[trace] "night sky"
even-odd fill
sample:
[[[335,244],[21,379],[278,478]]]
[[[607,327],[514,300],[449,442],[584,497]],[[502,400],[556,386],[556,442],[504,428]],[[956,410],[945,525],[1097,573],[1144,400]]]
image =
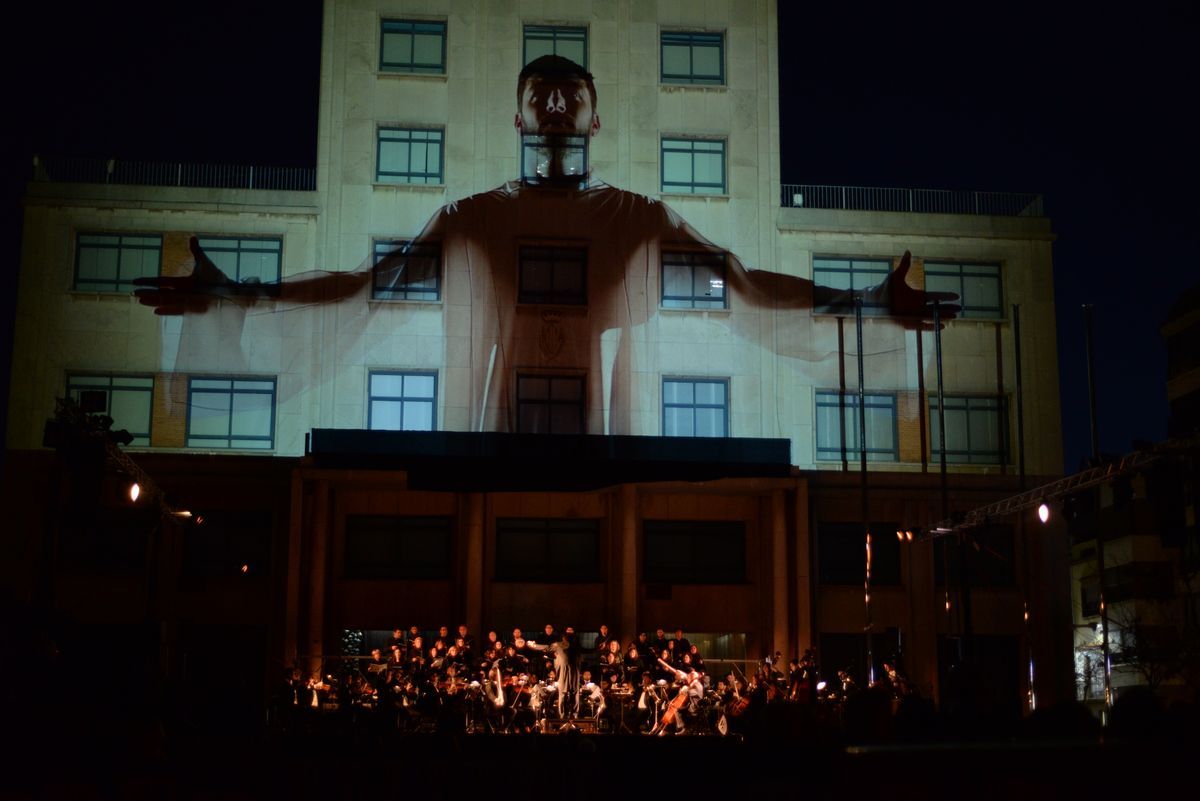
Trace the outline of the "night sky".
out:
[[[1165,354],[1158,328],[1176,295],[1200,279],[1200,140],[1193,120],[1200,81],[1195,49],[1200,37],[1200,10],[1186,3],[1141,2],[1103,11],[1095,4],[1080,12],[1039,4],[1007,3],[990,11],[975,4],[939,4],[918,10],[894,3],[879,11],[848,3],[792,3],[780,0],[782,182],[1041,192],[1057,238],[1054,251],[1066,471],[1074,471],[1090,450],[1081,303],[1095,304],[1101,449],[1110,454],[1129,450],[1135,440],[1160,440],[1166,435]],[[214,2],[186,5],[141,2],[31,5],[9,30],[6,71],[12,90],[5,134],[3,260],[5,304],[0,306],[0,373],[7,379],[19,243],[20,197],[34,154],[128,159],[310,166],[315,163],[321,10],[319,2]]]

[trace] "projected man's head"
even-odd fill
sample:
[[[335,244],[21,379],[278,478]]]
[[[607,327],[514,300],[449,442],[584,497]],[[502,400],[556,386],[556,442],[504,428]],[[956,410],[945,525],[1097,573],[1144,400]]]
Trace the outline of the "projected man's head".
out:
[[[520,73],[517,86],[518,107],[514,122],[522,143],[522,179],[531,183],[574,183],[586,178],[588,171],[588,139],[600,129],[600,120],[596,110],[596,92],[592,76],[582,66],[559,56],[547,55],[530,62]]]

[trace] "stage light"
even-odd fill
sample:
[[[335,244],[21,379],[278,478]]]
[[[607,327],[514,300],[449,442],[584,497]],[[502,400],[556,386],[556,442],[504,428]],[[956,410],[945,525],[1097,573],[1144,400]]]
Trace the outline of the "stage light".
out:
[[[904,531],[898,530],[896,532],[897,539],[902,542],[904,541],[905,537]]]
[[[240,569],[241,573],[244,574],[248,574],[250,569],[248,564],[243,564]]]
[[[1038,506],[1037,512],[1039,520],[1044,524],[1048,522],[1050,515],[1050,507],[1044,502]]]
[[[905,530],[905,536],[906,540],[911,542],[914,538],[914,533],[910,530]]]
[[[140,483],[134,482],[130,486],[128,492],[131,502],[135,502],[139,499],[141,492]]]

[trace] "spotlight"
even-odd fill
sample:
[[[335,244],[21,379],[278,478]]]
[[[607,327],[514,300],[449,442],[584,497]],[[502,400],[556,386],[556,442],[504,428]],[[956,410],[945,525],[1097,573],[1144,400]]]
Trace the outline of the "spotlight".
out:
[[[905,538],[905,534],[902,530],[897,530],[896,533],[897,539],[902,542],[903,542]]]
[[[905,536],[906,540],[911,542],[915,536],[911,530],[905,530]]]
[[[240,569],[241,573],[244,574],[248,574],[250,569],[248,564],[243,564]]]
[[[1040,521],[1044,524],[1048,522],[1050,515],[1050,507],[1044,502],[1038,506],[1037,514]]]
[[[134,482],[130,486],[128,492],[131,502],[135,502],[139,499],[141,492],[140,483]]]

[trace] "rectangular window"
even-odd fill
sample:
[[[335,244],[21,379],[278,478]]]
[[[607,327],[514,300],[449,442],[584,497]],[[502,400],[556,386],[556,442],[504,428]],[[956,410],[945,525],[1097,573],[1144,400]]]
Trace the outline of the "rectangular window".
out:
[[[517,382],[518,420],[518,431],[522,433],[561,434],[582,434],[585,430],[585,377],[576,376],[520,375]]]
[[[372,371],[369,375],[369,393],[368,430],[383,430],[436,431],[436,402],[437,374],[433,371]]]
[[[723,194],[727,193],[725,159],[725,141],[720,139],[663,138],[661,142],[661,192],[666,193],[689,194]]]
[[[377,129],[377,164],[376,181],[380,183],[407,184],[443,184],[443,172],[444,131],[440,129],[417,129],[388,127]]]
[[[282,238],[214,237],[199,237],[199,244],[211,261],[230,279],[241,284],[279,284],[281,279],[282,249]]]
[[[416,517],[349,515],[345,521],[345,539],[343,574],[346,579],[403,580],[436,580],[451,578],[452,520],[448,517]]]
[[[746,546],[745,525],[740,521],[687,521],[645,520],[643,524],[643,581],[655,583],[708,584],[741,583],[746,580]]]
[[[970,546],[963,549],[960,557],[958,539],[951,536],[938,537],[934,542],[933,556],[935,586],[945,586],[948,578],[952,587],[960,583],[960,562],[965,565],[970,584],[974,587],[1000,587],[1013,586],[1016,582],[1014,533],[1011,525],[993,524],[988,526],[972,529],[969,533]]]
[[[446,59],[446,22],[440,21],[389,20],[385,18],[381,23],[380,71],[401,73],[441,75],[445,73]]]
[[[1006,464],[1008,443],[1006,403],[999,397],[945,396],[946,459],[948,463],[986,464],[995,465]],[[931,456],[940,461],[941,447],[937,396],[929,397],[929,423],[931,442]]]
[[[1002,302],[1000,264],[986,264],[925,261],[925,290],[953,292],[959,296],[958,304],[962,307],[959,317],[966,318],[996,319],[1005,317]]]
[[[69,374],[67,378],[67,396],[79,404],[84,413],[106,414],[113,418],[112,431],[127,430],[134,438],[131,445],[145,447],[150,446],[154,377],[149,375],[137,376]]]
[[[523,64],[526,65],[543,55],[557,55],[568,59],[587,69],[587,28],[543,25],[524,25],[524,55]]]
[[[863,586],[866,574],[866,536],[862,522],[822,522],[818,524],[819,579],[822,584]],[[896,536],[897,524],[888,522],[870,522],[869,527],[871,532],[872,585],[900,585],[900,545]]]
[[[186,529],[183,533],[183,549],[181,573],[185,578],[196,580],[228,578],[242,580],[246,577],[265,577],[270,569],[273,517],[271,511],[238,511],[205,509],[203,527]],[[247,572],[241,573],[244,565]]]
[[[521,581],[554,583],[599,581],[602,574],[599,521],[591,519],[496,519],[495,581]]]
[[[687,252],[663,251],[661,255],[662,263],[662,308],[705,309],[720,309],[728,307],[725,288],[726,262],[725,253]]]
[[[186,447],[245,449],[273,449],[274,443],[276,378],[189,378]]]
[[[859,422],[857,393],[847,393],[843,396],[834,390],[816,393],[817,460],[841,460],[843,429],[845,438],[845,451],[847,459],[859,459]],[[898,447],[897,410],[895,394],[865,393],[865,421],[867,457],[869,461],[899,461]]]
[[[729,435],[728,379],[679,379],[673,378],[663,380],[663,436],[694,437],[725,437]]]
[[[374,240],[373,245],[373,259],[372,298],[381,300],[439,301],[440,297],[440,279],[441,249],[438,243],[416,243],[404,240]]]
[[[663,31],[660,36],[660,58],[661,82],[668,83],[703,85],[721,85],[725,83],[724,72],[724,33],[713,33]]]
[[[587,248],[522,246],[519,253],[519,303],[585,305],[587,301]]]
[[[818,313],[843,314],[854,314],[854,309],[851,292],[879,285],[887,279],[891,269],[891,259],[881,259],[833,257],[813,257],[814,311]],[[884,315],[888,311],[886,303],[882,298],[874,301],[864,301],[863,315]]]
[[[137,278],[159,276],[160,270],[162,239],[159,235],[79,233],[77,237],[75,272],[73,289],[92,292],[127,292],[133,289],[132,281]]]

